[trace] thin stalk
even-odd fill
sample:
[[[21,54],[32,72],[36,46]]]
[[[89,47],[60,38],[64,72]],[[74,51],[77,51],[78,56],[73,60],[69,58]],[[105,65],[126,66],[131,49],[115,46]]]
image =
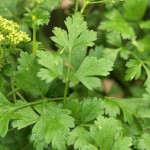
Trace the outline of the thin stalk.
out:
[[[81,10],[81,13],[82,15],[85,9],[89,3],[87,2],[85,2]]]
[[[138,60],[142,65],[143,63],[143,61],[135,54],[131,51],[129,51],[134,58]]]
[[[28,103],[24,105],[20,106],[17,108],[15,109],[17,110],[27,107],[40,104],[44,102],[43,101],[43,99],[33,102]],[[58,97],[56,98],[49,98],[45,100],[44,101],[45,102],[54,101],[58,101],[63,100],[63,97]]]
[[[15,89],[8,93],[7,96],[8,97],[20,90],[20,88],[15,88]]]
[[[68,63],[67,73],[66,77],[65,81],[66,80],[64,94],[64,104],[65,106],[66,102],[68,91],[69,78],[70,70],[71,54],[71,50],[69,50],[69,54]]]
[[[12,76],[11,78],[11,87],[13,92],[15,89],[13,82]],[[17,100],[15,92],[11,95],[13,95],[13,102],[16,103],[16,99]]]
[[[21,100],[26,101],[24,97],[18,92],[16,92],[16,93]]]
[[[33,54],[35,55],[37,50],[36,41],[36,23],[34,21],[32,25],[33,31],[33,40],[32,53]]]
[[[94,1],[92,2],[92,1],[88,3],[90,4],[92,4],[103,3],[107,1]]]
[[[75,9],[75,11],[78,11],[79,1],[81,0],[76,0]]]

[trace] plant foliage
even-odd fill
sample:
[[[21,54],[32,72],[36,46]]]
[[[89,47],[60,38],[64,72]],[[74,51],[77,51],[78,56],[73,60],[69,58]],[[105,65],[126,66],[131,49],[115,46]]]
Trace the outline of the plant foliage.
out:
[[[0,2],[0,108],[0,150],[87,150],[150,150],[150,58],[150,20],[149,16],[150,8],[149,0],[81,0],[69,1],[61,0],[6,0]]]

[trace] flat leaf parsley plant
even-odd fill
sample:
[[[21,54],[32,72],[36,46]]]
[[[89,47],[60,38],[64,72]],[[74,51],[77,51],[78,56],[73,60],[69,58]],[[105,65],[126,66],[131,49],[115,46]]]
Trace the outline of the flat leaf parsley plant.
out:
[[[44,26],[49,27],[50,18],[51,14],[55,13],[60,15],[57,9],[63,5],[57,5],[62,1],[58,0],[35,0],[31,1],[15,0],[12,6],[12,0],[5,0],[6,9],[0,7],[0,109],[0,150],[76,150],[129,150],[133,149],[138,150],[149,150],[150,146],[149,142],[150,136],[149,124],[150,112],[150,99],[149,85],[150,81],[149,40],[150,20],[143,20],[150,8],[146,0],[96,0],[77,0],[72,2],[70,8],[72,8],[65,11],[65,15],[68,14],[64,22],[63,27],[54,27],[50,38],[51,46],[47,48],[47,39],[43,34]],[[116,96],[109,94],[109,82],[113,83],[112,91],[117,89],[123,96]],[[133,85],[138,92],[134,92]],[[105,81],[107,84],[106,88],[104,85]],[[137,81],[128,82],[134,79]],[[138,89],[138,84],[142,87]],[[136,14],[132,13],[135,9]],[[137,96],[142,93],[143,96]],[[0,6],[3,6],[0,1]]]

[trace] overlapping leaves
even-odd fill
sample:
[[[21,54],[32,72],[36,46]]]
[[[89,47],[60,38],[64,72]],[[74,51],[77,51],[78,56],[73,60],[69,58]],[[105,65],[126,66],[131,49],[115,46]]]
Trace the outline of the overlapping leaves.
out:
[[[61,56],[62,55],[56,54],[58,53],[53,53],[46,51],[47,52],[42,51],[38,51],[37,55],[39,58],[38,60],[39,64],[43,66],[45,68],[41,68],[39,72],[38,71],[38,75],[42,80],[46,80],[47,83],[50,82],[57,77],[59,77],[63,75],[63,60]]]

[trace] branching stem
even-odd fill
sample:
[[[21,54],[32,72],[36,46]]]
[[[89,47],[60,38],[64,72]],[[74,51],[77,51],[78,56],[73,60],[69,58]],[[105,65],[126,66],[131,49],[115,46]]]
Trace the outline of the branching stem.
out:
[[[20,90],[20,88],[16,88],[14,89],[10,92],[7,94],[7,98],[8,97]]]

